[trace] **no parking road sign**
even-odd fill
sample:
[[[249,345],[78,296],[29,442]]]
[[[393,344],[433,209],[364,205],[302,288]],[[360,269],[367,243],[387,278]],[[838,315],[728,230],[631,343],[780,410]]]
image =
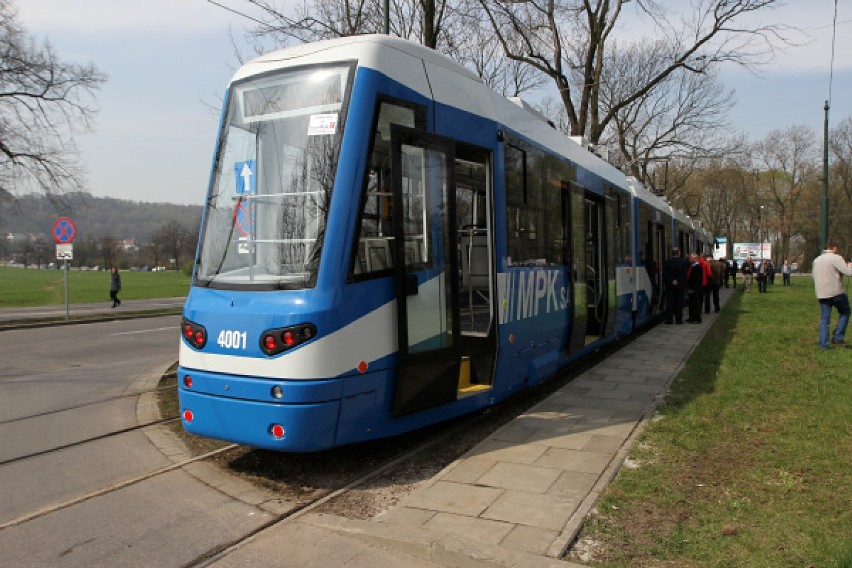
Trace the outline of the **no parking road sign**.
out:
[[[73,221],[66,217],[60,217],[53,223],[52,232],[54,240],[57,244],[68,244],[73,243],[76,233],[76,227]]]
[[[56,259],[63,260],[65,268],[64,274],[65,286],[65,321],[69,320],[68,266],[68,260],[73,259],[73,242],[76,235],[76,227],[73,221],[66,217],[59,217],[53,224],[52,229],[52,233],[56,246]]]

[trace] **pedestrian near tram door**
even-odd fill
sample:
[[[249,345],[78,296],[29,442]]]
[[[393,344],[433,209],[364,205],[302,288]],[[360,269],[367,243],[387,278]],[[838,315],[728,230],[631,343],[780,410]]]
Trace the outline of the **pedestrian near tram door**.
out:
[[[117,267],[113,266],[111,270],[111,274],[110,297],[113,302],[112,307],[113,309],[121,304],[121,300],[117,296],[121,289],[121,280],[119,272]]]
[[[839,246],[835,243],[829,242],[826,249],[814,260],[812,274],[814,281],[816,295],[820,306],[819,345],[821,349],[828,349],[832,344],[845,346],[845,333],[850,314],[850,307],[848,297],[843,287],[842,275],[852,276],[852,263],[847,263],[839,253]],[[832,308],[836,308],[839,314],[834,333],[830,336],[830,323]]]
[[[687,272],[688,316],[687,323],[702,323],[701,312],[704,296],[704,290],[706,278],[703,267],[699,261],[699,256],[695,253],[691,253],[689,259],[690,266]]]
[[[665,319],[665,324],[672,324],[673,320],[678,324],[683,324],[683,303],[686,290],[686,279],[689,266],[688,260],[682,257],[679,248],[673,248],[670,257],[664,260],[662,266],[662,277],[666,296]]]

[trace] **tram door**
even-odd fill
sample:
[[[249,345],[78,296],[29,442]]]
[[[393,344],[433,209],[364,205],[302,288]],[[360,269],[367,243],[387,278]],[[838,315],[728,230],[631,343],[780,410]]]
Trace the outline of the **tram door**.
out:
[[[587,294],[588,315],[586,333],[588,341],[596,339],[603,334],[607,317],[608,299],[608,282],[604,246],[605,241],[603,231],[603,207],[601,202],[597,197],[587,193],[584,202],[584,228],[586,268]]]
[[[454,149],[452,140],[412,129],[394,125],[391,132],[391,162],[394,209],[393,213],[398,322],[398,374],[394,398],[394,414],[400,415],[456,400],[460,363],[460,342],[458,297],[455,213]]]
[[[665,228],[663,224],[655,224],[656,233],[655,244],[656,249],[654,271],[654,299],[653,304],[655,309],[652,311],[662,311],[664,308],[664,298],[662,282],[662,263],[668,256],[666,245],[666,239]]]

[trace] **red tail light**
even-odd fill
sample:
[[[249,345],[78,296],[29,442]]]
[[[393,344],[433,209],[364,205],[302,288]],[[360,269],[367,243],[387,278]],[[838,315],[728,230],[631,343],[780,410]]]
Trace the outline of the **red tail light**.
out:
[[[270,427],[270,433],[273,437],[277,439],[281,439],[285,437],[286,432],[282,425],[275,424]]]
[[[182,334],[186,341],[193,347],[197,349],[203,349],[206,344],[207,338],[207,333],[205,328],[201,325],[184,318],[183,319],[181,325]]]
[[[267,355],[272,356],[299,345],[314,338],[317,332],[316,327],[312,324],[302,324],[290,327],[266,330],[261,336],[260,343],[261,350]]]
[[[292,331],[286,331],[282,333],[282,341],[286,347],[290,347],[294,345],[295,341],[294,335],[293,335]]]

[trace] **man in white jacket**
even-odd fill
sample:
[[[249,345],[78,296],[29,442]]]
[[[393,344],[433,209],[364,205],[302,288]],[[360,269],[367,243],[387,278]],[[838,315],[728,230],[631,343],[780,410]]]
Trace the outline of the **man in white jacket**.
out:
[[[842,275],[852,276],[852,263],[847,264],[840,254],[836,243],[829,242],[826,249],[814,260],[812,273],[814,280],[816,295],[820,304],[820,314],[819,344],[821,349],[828,349],[830,344],[845,345],[845,333],[850,314],[850,307],[848,297],[843,288]],[[837,309],[840,315],[832,338],[829,333],[831,313],[833,307]]]

